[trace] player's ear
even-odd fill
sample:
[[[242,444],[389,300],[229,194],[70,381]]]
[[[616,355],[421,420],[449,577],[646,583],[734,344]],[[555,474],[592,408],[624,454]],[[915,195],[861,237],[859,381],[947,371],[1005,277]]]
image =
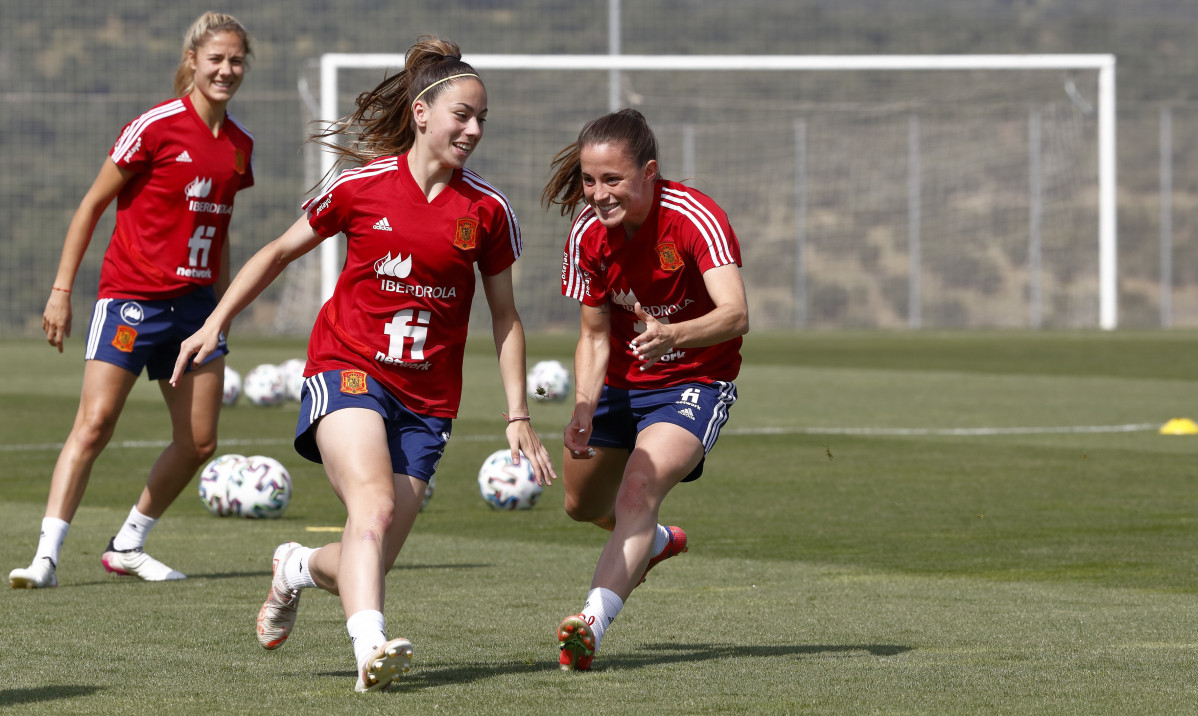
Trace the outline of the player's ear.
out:
[[[428,107],[422,99],[417,99],[412,106],[413,119],[417,129],[422,131],[426,128],[428,120]]]
[[[655,181],[658,174],[658,165],[657,160],[651,159],[645,164],[644,173],[644,181],[649,182]]]

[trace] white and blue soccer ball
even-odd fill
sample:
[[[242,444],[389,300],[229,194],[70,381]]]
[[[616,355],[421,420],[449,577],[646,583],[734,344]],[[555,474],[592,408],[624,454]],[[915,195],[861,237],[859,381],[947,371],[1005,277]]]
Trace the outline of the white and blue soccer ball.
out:
[[[512,464],[509,448],[494,452],[485,459],[478,473],[478,484],[481,497],[492,509],[507,510],[530,509],[536,504],[544,488],[537,482],[529,460],[521,454],[520,465]]]
[[[527,391],[530,396],[539,400],[560,401],[566,398],[572,383],[570,371],[564,364],[556,360],[547,360],[536,363],[527,375]]]
[[[279,461],[267,456],[258,455],[242,458],[227,480],[227,502],[233,513],[246,519],[278,518],[288,506],[292,495],[292,483],[289,473]]]
[[[304,371],[306,364],[304,360],[296,358],[291,358],[279,364],[278,368],[283,377],[286,399],[296,401],[300,401],[300,394],[304,381]]]
[[[251,370],[245,377],[243,384],[243,391],[245,396],[254,406],[277,406],[286,400],[286,386],[283,375],[276,364],[260,364]]]
[[[200,474],[198,490],[201,501],[207,510],[212,514],[223,517],[233,515],[234,511],[229,502],[229,481],[233,474],[239,470],[241,463],[247,458],[238,454],[227,454],[215,458],[206,465]]]
[[[226,365],[224,371],[224,383],[222,401],[223,405],[227,406],[231,406],[236,403],[242,392],[242,377],[237,371]]]

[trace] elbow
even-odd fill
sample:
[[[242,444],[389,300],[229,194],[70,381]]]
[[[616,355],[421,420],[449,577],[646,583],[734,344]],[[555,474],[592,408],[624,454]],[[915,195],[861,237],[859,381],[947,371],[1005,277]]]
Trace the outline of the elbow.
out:
[[[746,309],[739,312],[734,321],[733,328],[736,336],[745,336],[749,331],[749,317]]]

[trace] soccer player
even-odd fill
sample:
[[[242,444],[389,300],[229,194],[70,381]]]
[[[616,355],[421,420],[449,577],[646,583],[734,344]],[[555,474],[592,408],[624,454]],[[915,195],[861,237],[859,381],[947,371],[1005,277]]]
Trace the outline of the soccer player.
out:
[[[687,535],[680,527],[658,525],[659,506],[675,484],[697,479],[737,396],[733,381],[739,372],[741,336],[748,331],[747,301],[739,267],[739,244],[724,212],[706,194],[661,177],[654,134],[641,113],[626,108],[587,123],[575,142],[554,156],[552,177],[542,193],[544,205],[560,204],[563,216],[584,205],[573,221],[563,258],[562,293],[581,302],[581,327],[575,355],[576,398],[573,415],[564,432],[565,510],[573,520],[593,523],[611,533],[601,553],[581,613],[563,619],[557,630],[562,670],[589,670],[602,636],[651,567],[687,550]]]
[[[531,426],[525,395],[525,338],[513,295],[512,265],[522,252],[522,238],[511,206],[502,193],[464,165],[481,140],[488,109],[485,86],[453,42],[423,35],[409,48],[403,70],[359,97],[355,113],[312,138],[340,153],[340,162],[362,164],[341,172],[319,195],[303,204],[304,216],[246,263],[203,328],[183,343],[173,377],[180,377],[189,361],[202,361],[218,348],[220,332],[292,261],[338,233],[346,235],[346,259],[333,294],[320,311],[311,335],[295,445],[301,456],[324,464],[330,483],[348,511],[341,541],[313,549],[289,541],[275,549],[272,584],[257,620],[258,641],[267,649],[279,648],[294,627],[301,590],[315,586],[340,596],[358,668],[357,691],[387,690],[410,665],[413,645],[405,638],[386,638],[383,608],[386,573],[392,568],[418,513],[428,483],[447,444],[460,401],[464,350],[477,266],[491,314],[493,335],[506,399],[506,436],[514,461],[529,459],[539,484],[549,484],[556,477],[548,454]],[[344,146],[333,142],[336,134],[351,140]]]
[[[89,324],[81,397],[74,424],[53,470],[38,546],[31,566],[10,571],[11,588],[54,588],[61,547],[84,493],[94,463],[110,439],[127,397],[144,368],[150,380],[158,380],[172,424],[172,440],[150,469],[146,485],[119,532],[111,540],[100,558],[106,571],[156,581],[184,579],[185,575],[149,556],[143,549],[148,533],[216,448],[226,349],[223,338],[207,362],[167,385],[181,341],[202,325],[228,283],[228,230],[236,193],[254,184],[251,160],[253,138],[225,109],[243,81],[252,38],[233,16],[208,12],[196,20],[187,32],[175,78],[175,99],[159,104],[126,125],[70,222],[57,274],[42,319],[47,341],[61,352],[72,327],[71,289],[97,222],[114,198],[117,202],[115,228],[102,265],[97,302]]]

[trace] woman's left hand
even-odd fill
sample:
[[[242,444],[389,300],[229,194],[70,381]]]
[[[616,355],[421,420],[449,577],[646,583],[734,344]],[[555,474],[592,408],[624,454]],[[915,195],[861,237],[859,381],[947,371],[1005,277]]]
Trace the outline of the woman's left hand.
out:
[[[520,420],[507,423],[506,433],[511,451],[512,462],[518,464],[523,459],[527,459],[530,463],[538,485],[549,486],[557,477],[547,450],[537,435],[529,420]]]

